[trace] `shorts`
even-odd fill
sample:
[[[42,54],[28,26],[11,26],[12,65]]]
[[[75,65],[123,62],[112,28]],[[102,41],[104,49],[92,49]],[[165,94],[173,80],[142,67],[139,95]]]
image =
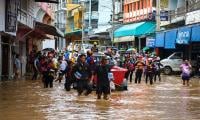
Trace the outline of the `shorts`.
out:
[[[190,80],[190,76],[182,76],[182,80],[188,80],[189,81]]]

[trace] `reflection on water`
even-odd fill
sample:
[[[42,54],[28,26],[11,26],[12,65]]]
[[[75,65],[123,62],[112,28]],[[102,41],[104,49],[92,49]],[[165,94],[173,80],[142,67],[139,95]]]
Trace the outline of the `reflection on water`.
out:
[[[112,93],[110,101],[100,100],[96,100],[95,94],[93,94],[88,97],[83,97],[85,96],[78,97],[75,91],[66,92],[63,88],[63,84],[55,83],[55,87],[52,89],[44,89],[40,81],[21,80],[17,81],[8,81],[0,82],[0,120],[29,120],[27,119],[36,120],[78,120],[76,119],[85,120],[103,119],[124,120],[136,120],[134,119],[143,120],[158,120],[162,119],[164,120],[181,119],[179,120],[185,119],[189,120],[194,119],[200,119],[200,85],[198,80],[194,80],[192,86],[188,87],[185,87],[181,85],[179,78],[173,77],[166,77],[163,82],[154,84],[153,86],[143,84],[139,85],[133,84],[129,86],[129,90],[124,92],[116,92]]]

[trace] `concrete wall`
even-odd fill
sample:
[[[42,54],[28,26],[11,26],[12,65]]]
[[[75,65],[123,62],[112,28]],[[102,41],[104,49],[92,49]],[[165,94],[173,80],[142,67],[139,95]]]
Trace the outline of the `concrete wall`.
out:
[[[0,0],[0,31],[4,31],[5,29],[5,0]]]
[[[95,33],[98,32],[96,33],[104,31],[107,29],[111,27],[111,24],[110,26],[109,21],[111,20],[112,8],[113,10],[112,5],[112,0],[104,0],[106,1],[99,0],[99,4],[98,8],[99,6],[98,12],[99,16],[98,23],[98,28],[94,30]]]
[[[179,0],[169,0],[169,4],[168,7],[169,5],[169,10],[175,10],[177,7],[177,1]]]
[[[5,29],[5,0],[0,0],[0,31],[4,31]],[[1,39],[1,33],[0,35],[0,77],[2,74],[2,52]],[[1,76],[0,79],[1,81]]]

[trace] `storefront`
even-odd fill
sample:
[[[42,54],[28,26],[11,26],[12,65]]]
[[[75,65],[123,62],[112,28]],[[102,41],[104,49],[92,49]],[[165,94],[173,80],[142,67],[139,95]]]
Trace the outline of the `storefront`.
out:
[[[159,53],[162,53],[163,57],[166,57],[173,52],[177,52],[177,51],[185,53],[183,57],[187,59],[196,59],[197,56],[200,55],[200,37],[199,33],[200,29],[200,24],[195,24],[197,25],[191,25],[178,28],[165,31],[163,31],[156,33],[155,47],[158,49],[159,49]]]
[[[146,47],[146,38],[153,35],[155,32],[156,25],[155,22],[140,22],[138,23],[128,24],[121,27],[117,29],[114,33],[114,43],[118,43],[118,47],[120,47],[124,46],[128,48],[133,47],[137,48],[139,51],[144,47]]]

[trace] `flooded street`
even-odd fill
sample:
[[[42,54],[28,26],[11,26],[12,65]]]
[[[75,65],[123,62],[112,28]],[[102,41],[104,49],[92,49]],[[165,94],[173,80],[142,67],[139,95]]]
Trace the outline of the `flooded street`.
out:
[[[128,91],[120,92],[116,92],[112,93],[110,101],[100,100],[96,100],[95,92],[88,97],[82,96],[78,98],[76,91],[73,90],[67,93],[64,89],[63,84],[54,83],[54,89],[44,89],[41,81],[22,80],[16,81],[6,81],[0,82],[0,120],[67,120],[97,120],[101,119],[109,120],[107,119],[120,120],[192,120],[196,120],[200,119],[200,82],[197,78],[192,80],[192,83],[190,87],[186,87],[182,86],[180,78],[172,76],[164,77],[162,82],[158,82],[152,86],[146,85],[143,80],[142,85],[131,84],[128,89]]]

